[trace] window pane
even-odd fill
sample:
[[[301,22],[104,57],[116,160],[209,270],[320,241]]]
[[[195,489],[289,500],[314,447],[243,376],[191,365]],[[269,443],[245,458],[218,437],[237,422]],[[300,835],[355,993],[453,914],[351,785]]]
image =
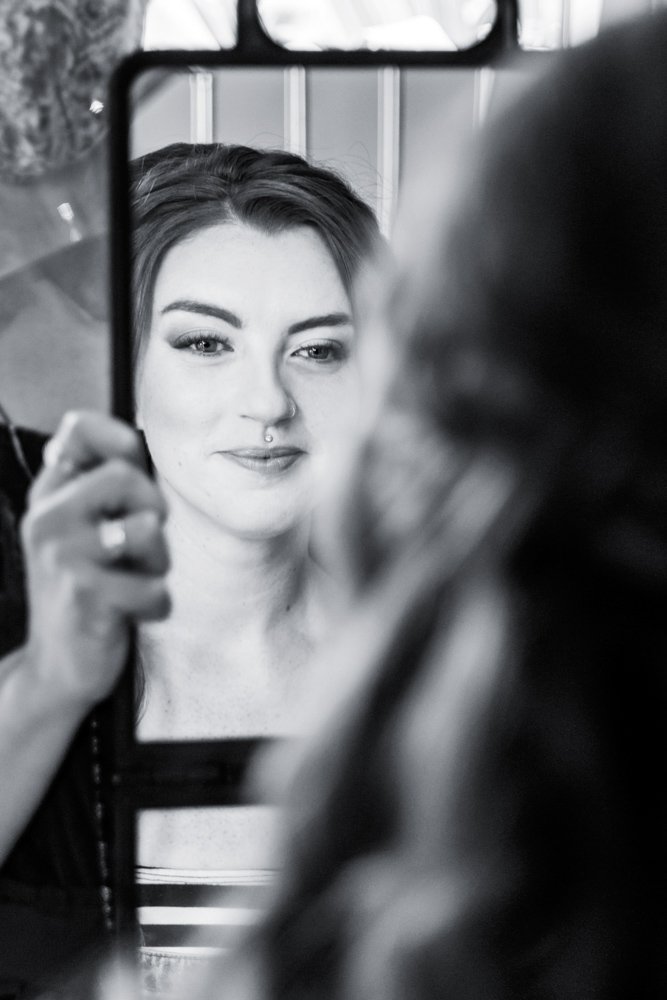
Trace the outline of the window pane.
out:
[[[190,49],[213,50],[233,47],[236,42],[236,0],[148,0],[144,25],[143,48],[149,50]]]
[[[266,31],[276,41],[289,49],[388,49],[452,51],[471,47],[488,34],[495,20],[496,4],[491,0],[364,0],[259,0],[259,11]]]
[[[600,30],[619,20],[647,13],[663,4],[665,0],[519,0],[519,16],[520,22],[519,39],[523,48],[534,50],[549,50],[582,43],[596,36]]]

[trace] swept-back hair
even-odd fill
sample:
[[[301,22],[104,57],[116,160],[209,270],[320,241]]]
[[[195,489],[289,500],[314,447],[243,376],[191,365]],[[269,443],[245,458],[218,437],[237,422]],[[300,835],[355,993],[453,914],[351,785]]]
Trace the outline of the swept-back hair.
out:
[[[377,221],[371,209],[335,171],[310,163],[301,157],[277,150],[263,150],[240,145],[174,143],[134,160],[131,198],[133,226],[134,324],[135,345],[138,350],[150,324],[154,284],[164,256],[170,248],[196,232],[223,222],[242,222],[270,234],[301,226],[310,226],[318,233],[332,258],[349,295],[362,262],[371,255],[379,238]]]
[[[356,446],[336,524],[351,583],[350,617],[329,668],[360,677],[333,711],[290,784],[285,858],[276,900],[250,951],[266,995],[284,1000],[398,1000],[655,997],[666,990],[655,981],[663,931],[658,905],[664,869],[665,661],[667,647],[667,14],[622,27],[559,57],[548,75],[487,131],[452,220],[430,192],[430,225],[417,233],[387,279],[380,310],[393,367],[375,420]]]

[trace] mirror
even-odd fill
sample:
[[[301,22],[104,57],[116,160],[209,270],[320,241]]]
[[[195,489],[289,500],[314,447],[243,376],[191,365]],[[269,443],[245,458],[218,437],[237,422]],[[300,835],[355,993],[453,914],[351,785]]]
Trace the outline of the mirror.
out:
[[[147,258],[146,220],[153,205],[163,226],[179,203],[192,220],[194,190],[211,182],[187,173],[192,146],[179,146],[169,159],[159,152],[168,144],[221,143],[302,154],[344,177],[359,200],[354,212],[373,210],[383,235],[390,236],[399,192],[425,159],[448,172],[499,93],[493,72],[468,68],[337,66],[174,65],[154,59],[129,82],[128,146],[135,186],[127,192],[135,251],[131,281],[134,330],[130,369],[120,374],[134,387],[134,416],[171,509],[166,528],[172,551],[170,619],[137,629],[136,739],[142,744],[300,735],[311,688],[318,686],[312,663],[326,638],[339,587],[321,553],[313,550],[309,530],[323,480],[362,415],[365,389],[355,359],[355,304],[329,249],[312,226],[252,224],[205,210],[185,236]],[[153,808],[142,813],[137,828],[138,888],[140,899],[182,899],[174,884],[195,900],[203,886],[264,885],[270,883],[274,817],[270,807],[238,806],[222,809]],[[200,947],[167,910],[160,916],[141,910],[146,964],[158,975],[170,965],[165,948]],[[275,209],[275,175],[262,181]],[[151,285],[141,262],[147,259],[155,277]],[[219,186],[212,184],[210,199],[220,199]],[[439,128],[430,125],[437,110]]]
[[[264,228],[214,220],[208,214],[206,229],[198,228],[159,257],[149,310],[141,311],[142,253],[134,253],[132,281],[135,324],[132,367],[123,376],[134,388],[135,419],[171,508],[166,528],[172,550],[170,619],[137,628],[137,741],[145,742],[297,736],[302,733],[316,650],[325,641],[339,586],[319,553],[312,550],[309,527],[322,479],[360,416],[364,392],[355,360],[354,306],[332,256],[312,227]],[[130,199],[132,238],[140,247],[147,206],[166,190],[165,216],[179,196],[191,213],[192,178],[174,192],[161,170],[149,172],[156,151],[171,143],[224,143],[300,153],[345,177],[362,204],[374,211],[385,236],[390,232],[400,185],[422,158],[454,156],[483,115],[483,79],[475,70],[349,67],[170,66],[153,62],[130,82],[129,157],[144,159],[145,180]],[[251,894],[258,907],[272,876],[273,807],[237,806],[221,809],[152,808],[141,813],[137,827],[137,886],[143,935],[142,968],[158,982],[188,955],[193,959],[225,946],[214,925],[222,909],[218,892]],[[427,122],[443,101],[451,106],[448,134],[434,133]],[[213,887],[204,935],[178,920],[199,920],[209,888]],[[237,920],[247,919],[244,899],[232,907]],[[138,337],[141,316],[150,316]]]
[[[220,195],[206,195],[208,207],[196,208],[202,219],[174,242],[162,221],[182,211],[186,231],[193,208],[188,203],[194,185],[214,184],[186,164],[192,148],[179,148],[170,161],[154,152],[172,143],[223,143],[299,153],[343,176],[356,194],[342,197],[335,212],[374,212],[386,236],[391,228],[399,186],[419,161],[459,149],[480,117],[484,82],[475,70],[412,69],[232,66],[151,68],[134,79],[131,95],[130,158],[142,161],[132,206],[135,246],[135,362],[127,377],[135,389],[135,418],[170,507],[167,530],[173,558],[170,580],[173,608],[167,621],[138,628],[137,653],[142,689],[136,736],[142,741],[298,735],[301,692],[306,690],[313,651],[326,637],[329,610],[336,604],[337,585],[310,546],[309,523],[322,478],[359,419],[363,391],[355,364],[353,300],[331,252],[313,226],[284,225],[272,207],[257,226],[221,220]],[[453,107],[449,135],[429,133],[426,123],[444,101]],[[266,169],[265,186],[270,198],[274,166]],[[181,178],[171,190],[173,171]],[[186,209],[172,210],[179,198]]]

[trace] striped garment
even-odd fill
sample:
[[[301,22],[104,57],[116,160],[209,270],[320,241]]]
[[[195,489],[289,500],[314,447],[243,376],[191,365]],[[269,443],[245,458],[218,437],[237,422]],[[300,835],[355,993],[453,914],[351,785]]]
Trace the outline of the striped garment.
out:
[[[270,888],[275,877],[275,871],[266,869],[240,870],[207,870],[139,867],[137,871],[138,919],[142,935],[141,962],[144,994],[147,998],[176,992],[178,978],[184,973],[194,972],[213,957],[222,955],[232,947],[244,929],[257,922],[266,907]]]

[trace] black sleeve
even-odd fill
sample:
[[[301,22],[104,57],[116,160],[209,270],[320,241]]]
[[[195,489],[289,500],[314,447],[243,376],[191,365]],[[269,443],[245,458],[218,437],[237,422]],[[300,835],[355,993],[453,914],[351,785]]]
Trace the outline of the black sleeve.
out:
[[[94,818],[92,812],[93,795],[90,756],[90,722],[85,720],[76,735],[44,798],[17,844],[0,871],[0,898],[3,882],[8,876],[22,883],[65,887],[94,885],[96,873]],[[41,464],[41,456],[46,437],[31,431],[13,430],[4,425],[0,425],[0,614],[0,655],[5,655],[21,644],[24,638],[26,619],[26,599],[18,527],[26,506],[30,485]]]
[[[5,655],[23,642],[26,618],[24,577],[19,538],[19,524],[26,507],[29,487],[41,464],[41,456],[46,437],[36,432],[15,428],[2,424],[0,428],[0,655]]]

